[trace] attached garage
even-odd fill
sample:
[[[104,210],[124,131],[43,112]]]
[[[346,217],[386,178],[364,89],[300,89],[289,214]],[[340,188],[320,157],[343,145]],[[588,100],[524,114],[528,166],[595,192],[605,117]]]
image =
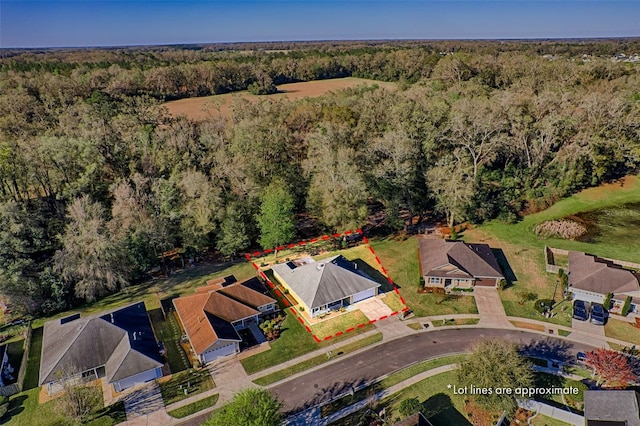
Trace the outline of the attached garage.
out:
[[[216,359],[222,357],[235,354],[239,352],[239,343],[234,341],[223,341],[219,340],[210,348],[202,353],[200,357],[202,363],[207,363]]]
[[[120,392],[137,384],[145,383],[156,379],[162,377],[162,368],[156,368],[148,371],[113,382],[114,388],[116,392]]]
[[[377,287],[376,289],[375,287],[370,289],[357,293],[352,296],[353,298],[353,303],[357,303],[358,302],[375,296],[377,291]]]

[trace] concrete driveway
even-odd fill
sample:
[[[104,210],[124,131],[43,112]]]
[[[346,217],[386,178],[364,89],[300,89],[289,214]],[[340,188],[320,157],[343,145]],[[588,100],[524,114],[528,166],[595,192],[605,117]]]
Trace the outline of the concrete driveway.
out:
[[[389,316],[392,312],[390,308],[380,299],[376,297],[373,297],[357,303],[356,305],[361,312],[365,314],[369,320],[376,320],[383,316]]]
[[[497,289],[489,287],[481,287],[479,286],[474,288],[474,292],[473,292],[480,317],[479,325],[489,327],[512,328],[513,326],[508,320]]]
[[[601,325],[597,325],[593,324],[589,321],[581,321],[576,319],[572,319],[572,329],[575,331],[570,334],[571,337],[578,338],[587,343],[589,343],[595,346],[609,348],[609,346],[604,339],[605,337],[605,327]]]

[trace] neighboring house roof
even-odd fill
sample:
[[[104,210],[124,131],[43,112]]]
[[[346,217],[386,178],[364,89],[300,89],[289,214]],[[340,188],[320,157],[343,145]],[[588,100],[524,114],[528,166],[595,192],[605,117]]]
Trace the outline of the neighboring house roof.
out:
[[[594,391],[588,390],[584,392],[584,417],[588,424],[604,424],[613,425],[640,426],[640,394],[633,390],[606,390]]]
[[[571,287],[582,290],[602,294],[615,293],[613,294],[632,292],[640,290],[640,286],[637,278],[632,272],[614,264],[610,261],[580,252],[570,251],[569,255],[568,270],[569,268],[568,282]]]
[[[206,292],[218,290],[233,283],[237,282],[235,276],[231,275],[226,277],[214,279],[206,281],[206,286],[198,287],[195,292]]]
[[[419,251],[422,275],[427,276],[454,278],[504,278],[497,260],[490,247],[486,244],[471,244],[460,241],[452,241],[439,238],[420,238],[419,243]]]
[[[360,292],[381,286],[364,272],[357,268],[356,264],[340,255],[316,262],[306,263],[298,266],[292,262],[283,263],[276,265],[272,268],[298,296],[306,306],[312,309],[340,300]]]
[[[109,383],[135,375],[163,365],[158,349],[157,343],[143,301],[105,314],[81,318],[77,315],[70,317],[48,321],[44,326],[43,336],[42,359],[40,369],[40,384],[58,381],[66,375],[82,372],[103,366]]]
[[[218,289],[205,292],[197,290],[195,294],[174,299],[173,303],[196,354],[201,354],[219,339],[237,341],[242,340],[231,323],[260,314],[255,308],[266,304],[275,303],[275,300],[255,290],[260,284],[259,280],[250,279],[244,282],[232,284]]]
[[[272,298],[252,289],[252,288],[246,281],[240,284],[229,285],[218,290],[218,292],[237,301],[245,304],[253,308],[257,308],[266,305],[275,303],[276,301]],[[259,282],[258,278],[253,278],[249,281],[255,281]]]

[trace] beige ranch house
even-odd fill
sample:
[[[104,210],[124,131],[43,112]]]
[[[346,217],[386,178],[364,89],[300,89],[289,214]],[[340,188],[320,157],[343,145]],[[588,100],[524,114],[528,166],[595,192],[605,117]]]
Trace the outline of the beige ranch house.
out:
[[[602,304],[609,293],[613,295],[612,301],[616,306],[621,306],[627,297],[631,297],[631,312],[640,312],[640,286],[637,275],[632,271],[625,269],[609,260],[581,252],[570,251],[568,258],[568,291],[572,294],[574,299],[582,300],[586,302]]]
[[[485,244],[472,244],[461,241],[453,241],[440,238],[420,238],[419,243],[419,252],[421,272],[425,288],[442,289],[448,292],[454,289],[469,289],[476,286],[497,287],[500,282],[504,278],[497,260],[490,247]]]
[[[316,262],[311,257],[275,265],[272,269],[275,277],[309,315],[312,318],[320,317],[330,312],[348,306],[377,295],[380,284],[359,268],[357,263],[349,261],[344,256],[340,255]]]

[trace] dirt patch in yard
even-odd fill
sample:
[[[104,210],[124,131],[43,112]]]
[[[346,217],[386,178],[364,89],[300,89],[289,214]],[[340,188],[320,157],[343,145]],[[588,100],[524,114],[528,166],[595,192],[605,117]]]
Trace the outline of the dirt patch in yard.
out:
[[[178,116],[184,115],[191,119],[199,121],[220,115],[226,118],[231,116],[234,100],[241,99],[256,102],[266,100],[296,100],[308,97],[319,97],[329,92],[336,91],[365,84],[371,86],[375,85],[392,90],[396,88],[395,83],[383,82],[352,77],[343,78],[293,83],[278,86],[278,93],[271,95],[253,95],[246,91],[204,97],[190,98],[167,102],[163,105],[168,109],[171,115]]]

